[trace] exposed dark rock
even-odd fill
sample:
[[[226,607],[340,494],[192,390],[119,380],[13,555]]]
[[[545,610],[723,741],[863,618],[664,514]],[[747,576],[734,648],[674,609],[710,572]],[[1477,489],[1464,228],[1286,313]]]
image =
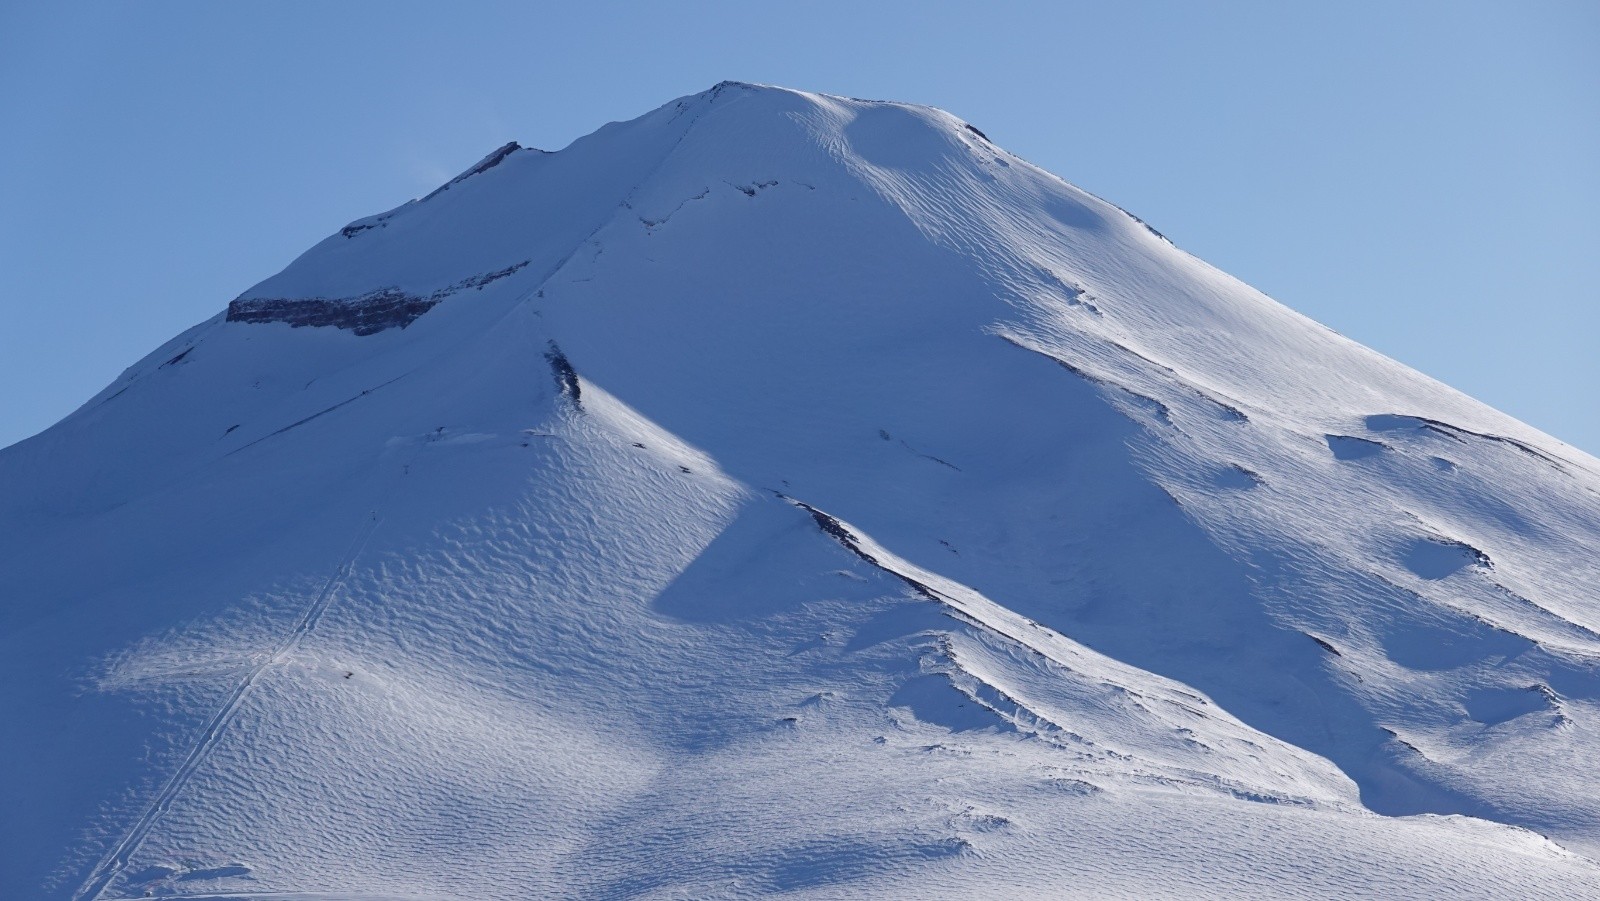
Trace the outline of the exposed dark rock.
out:
[[[264,298],[236,299],[229,304],[226,321],[253,323],[286,323],[292,327],[313,326],[331,326],[352,331],[357,335],[370,335],[391,327],[405,328],[437,303],[436,299],[411,295],[394,288],[385,288],[354,298],[329,299],[325,298],[292,299],[288,298]]]
[[[557,387],[561,394],[571,400],[575,408],[582,410],[581,399],[581,384],[577,373],[555,341],[551,340],[545,357],[551,368]]]
[[[341,228],[341,234],[348,239],[360,233],[368,230],[387,227],[387,221],[406,207],[402,207],[384,214],[359,220]]]
[[[746,185],[732,185],[739,191],[749,197],[754,197],[759,191],[779,184],[776,180],[756,182]]]
[[[1342,656],[1342,653],[1333,644],[1323,639],[1309,633],[1304,633],[1309,638],[1317,644],[1324,650],[1336,656]]]
[[[831,537],[847,550],[868,564],[902,581],[924,598],[930,600],[940,600],[939,595],[927,585],[919,581],[882,564],[876,558],[861,548],[855,535],[847,529],[834,517],[804,502],[779,494],[780,498],[805,510],[809,513],[820,530]]]
[[[470,288],[480,289],[488,284],[511,275],[515,273],[528,265],[529,261],[523,261],[503,269],[466,278],[433,293],[430,298],[436,300],[440,300],[456,292]]]
[[[397,213],[417,202],[425,202],[469,178],[481,174],[498,165],[515,152],[527,149],[512,141],[497,149],[469,169],[427,194],[419,201],[413,201],[389,213],[357,221],[342,228],[340,233],[347,239],[368,230],[387,227],[387,221]]]
[[[428,200],[471,177],[487,171],[498,165],[513,153],[523,149],[517,142],[513,141],[506,144],[496,150],[472,167],[422,198],[424,203]]]
[[[424,296],[409,294],[394,287],[382,288],[357,297],[337,298],[240,298],[230,302],[226,318],[228,322],[263,323],[285,323],[292,327],[313,326],[329,326],[353,331],[357,335],[370,335],[391,327],[405,328],[443,299],[466,289],[480,289],[488,284],[511,275],[528,265],[527,260],[503,269],[466,278]],[[169,362],[177,362],[181,356]]]

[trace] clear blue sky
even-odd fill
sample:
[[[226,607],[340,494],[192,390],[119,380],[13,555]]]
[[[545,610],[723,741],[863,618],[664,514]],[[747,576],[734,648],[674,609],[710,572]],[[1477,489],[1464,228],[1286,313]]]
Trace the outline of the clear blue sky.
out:
[[[40,430],[66,414],[156,345],[198,321],[344,223],[422,194],[508,139],[553,150],[598,127],[730,78],[941,106],[976,124],[1003,146],[1140,215],[1185,248],[1330,326],[1592,453],[1600,451],[1600,2],[1500,2],[754,3],[11,3],[0,6],[0,447]]]

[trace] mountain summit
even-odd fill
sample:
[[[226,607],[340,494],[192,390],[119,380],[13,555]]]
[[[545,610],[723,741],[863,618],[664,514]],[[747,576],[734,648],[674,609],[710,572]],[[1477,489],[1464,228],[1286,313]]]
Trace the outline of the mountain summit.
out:
[[[1134,217],[1001,150],[973,125],[931,109],[727,82],[547,153],[509,143],[427,197],[352,223],[136,365],[59,425],[0,452],[0,716],[0,897],[408,898],[1349,896],[1572,897],[1600,882],[1600,462],[1314,323],[1178,249]]]

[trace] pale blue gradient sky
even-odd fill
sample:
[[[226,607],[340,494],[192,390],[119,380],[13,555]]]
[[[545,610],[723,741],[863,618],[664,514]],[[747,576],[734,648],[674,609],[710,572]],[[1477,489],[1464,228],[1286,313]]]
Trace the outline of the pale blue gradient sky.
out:
[[[452,3],[3,3],[0,20],[0,447],[55,422],[159,343],[201,319],[344,223],[422,194],[508,139],[553,150],[611,120],[626,119],[727,78],[941,106],[979,126],[999,144],[1138,214],[1183,247],[1320,321],[1592,453],[1600,442],[1600,5],[1592,2],[1173,3],[1139,3]]]

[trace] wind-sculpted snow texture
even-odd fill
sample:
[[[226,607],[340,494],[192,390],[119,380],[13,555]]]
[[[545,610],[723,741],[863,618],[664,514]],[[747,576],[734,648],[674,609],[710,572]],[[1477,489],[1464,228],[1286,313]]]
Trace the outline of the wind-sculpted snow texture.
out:
[[[507,145],[431,196],[350,225],[140,363],[54,429],[0,452],[0,716],[0,898],[192,898],[1283,897],[1581,897],[1600,884],[1600,462],[1314,324],[1177,249],[1129,215],[1000,150],[975,129],[938,110],[728,83],[547,153]]]

